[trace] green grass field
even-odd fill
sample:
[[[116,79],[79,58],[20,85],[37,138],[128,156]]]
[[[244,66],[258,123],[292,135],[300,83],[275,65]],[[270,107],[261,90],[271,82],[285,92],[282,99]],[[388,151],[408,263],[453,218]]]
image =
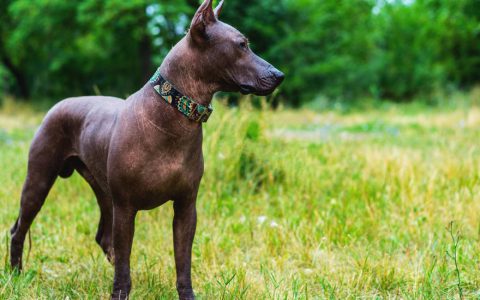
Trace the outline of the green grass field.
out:
[[[216,111],[206,126],[204,147],[206,171],[198,199],[198,227],[194,245],[193,272],[194,288],[199,299],[456,299],[462,294],[465,299],[480,298],[480,107],[472,99],[453,100],[454,105],[430,107],[422,105],[383,105],[377,108],[345,110],[334,109],[322,112],[283,110],[278,112],[253,110],[248,104],[232,110],[216,102]],[[107,299],[111,290],[113,270],[94,241],[99,214],[93,193],[77,174],[68,180],[58,180],[31,229],[32,249],[23,274],[15,277],[7,269],[9,230],[17,215],[21,188],[25,173],[29,143],[45,112],[6,101],[0,111],[0,230],[2,261],[0,268],[0,299]],[[171,225],[172,205],[168,203],[161,208],[138,214],[132,259],[133,299],[176,299]],[[453,238],[448,229],[453,221]]]

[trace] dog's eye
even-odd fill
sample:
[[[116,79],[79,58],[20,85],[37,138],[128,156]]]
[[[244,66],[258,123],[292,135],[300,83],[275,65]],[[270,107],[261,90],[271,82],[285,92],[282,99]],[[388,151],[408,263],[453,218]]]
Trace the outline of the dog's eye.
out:
[[[240,48],[245,49],[249,48],[248,47],[248,46],[247,42],[243,41],[239,43]]]

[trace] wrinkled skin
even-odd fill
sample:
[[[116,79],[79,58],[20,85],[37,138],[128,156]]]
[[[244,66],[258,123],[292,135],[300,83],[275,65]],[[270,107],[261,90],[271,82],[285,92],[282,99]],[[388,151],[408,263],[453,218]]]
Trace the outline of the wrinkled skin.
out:
[[[76,170],[89,183],[95,194],[101,211],[96,240],[115,267],[114,285],[111,299],[127,299],[131,288],[130,259],[134,230],[134,220],[138,211],[152,209],[172,200],[174,209],[173,230],[178,293],[180,299],[194,299],[191,278],[191,251],[196,225],[196,198],[204,169],[202,149],[202,125],[188,119],[177,110],[169,105],[157,95],[148,82],[144,87],[125,100],[109,97],[82,97],[63,100],[50,110],[35,136],[30,149],[27,175],[22,191],[20,213],[12,229],[11,256],[11,266],[21,271],[23,248],[26,234],[58,176],[68,178]],[[160,69],[162,76],[172,83],[179,91],[205,105],[210,103],[216,91],[234,91],[264,95],[270,94],[283,81],[283,74],[249,50],[246,38],[239,31],[217,20],[223,1],[214,12],[211,0],[206,0],[199,8],[193,19],[189,33],[176,45],[165,59]]]

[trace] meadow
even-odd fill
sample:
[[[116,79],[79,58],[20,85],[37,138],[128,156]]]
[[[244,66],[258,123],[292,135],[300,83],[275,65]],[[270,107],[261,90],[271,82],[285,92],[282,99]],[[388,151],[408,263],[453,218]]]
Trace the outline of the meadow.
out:
[[[467,95],[452,95],[450,100],[438,105],[376,103],[359,108],[339,106],[322,110],[256,109],[247,101],[237,108],[230,108],[218,101],[212,119],[205,126],[204,150],[206,170],[198,198],[198,224],[193,253],[193,282],[198,299],[437,299],[480,298],[480,198],[480,90]],[[18,214],[20,191],[25,176],[29,142],[46,111],[5,100],[0,110],[0,232],[2,261],[0,265],[0,299],[107,299],[111,289],[113,270],[94,240],[99,214],[94,196],[87,185],[77,174],[68,180],[58,179],[31,230],[32,247],[28,258],[28,238],[25,248],[24,273],[15,277],[8,269],[8,231]],[[132,257],[133,299],[176,299],[171,225],[172,205],[168,203],[161,208],[138,214]]]

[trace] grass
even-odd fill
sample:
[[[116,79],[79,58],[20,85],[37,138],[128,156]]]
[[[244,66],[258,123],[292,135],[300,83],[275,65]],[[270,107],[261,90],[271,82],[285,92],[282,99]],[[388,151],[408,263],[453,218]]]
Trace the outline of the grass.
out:
[[[257,111],[247,104],[235,109],[217,103],[216,111],[206,126],[204,147],[206,170],[198,201],[199,222],[193,252],[193,280],[198,299],[437,299],[480,298],[480,270],[479,266],[480,208],[480,107],[472,101],[463,100],[457,105],[430,107],[419,105],[389,105],[361,110],[315,112],[307,110]],[[0,205],[0,238],[5,262],[0,265],[0,299],[106,299],[110,293],[113,271],[94,240],[99,213],[93,194],[78,175],[68,180],[58,180],[32,228],[32,252],[21,276],[14,276],[6,269],[8,230],[16,218],[30,140],[44,113],[6,100],[0,111]],[[170,203],[155,210],[139,213],[132,257],[133,299],[172,299],[176,298],[171,227],[172,209]]]

